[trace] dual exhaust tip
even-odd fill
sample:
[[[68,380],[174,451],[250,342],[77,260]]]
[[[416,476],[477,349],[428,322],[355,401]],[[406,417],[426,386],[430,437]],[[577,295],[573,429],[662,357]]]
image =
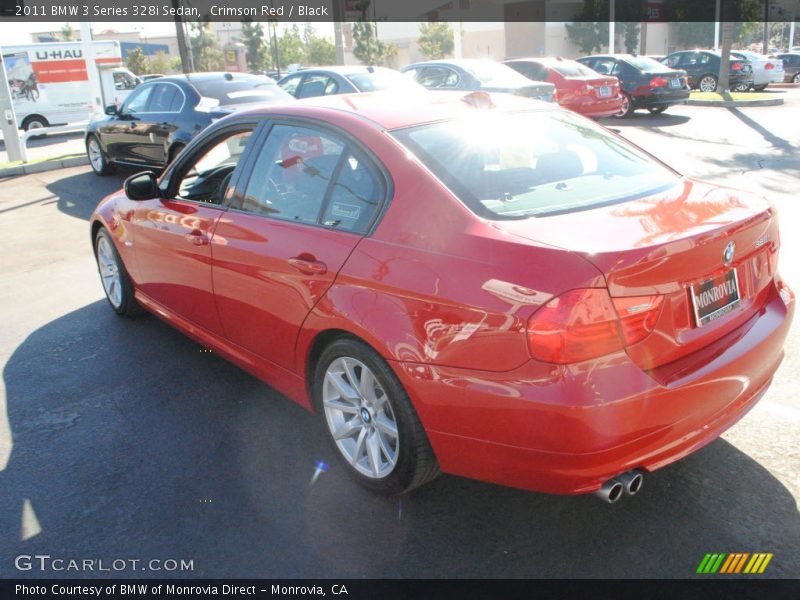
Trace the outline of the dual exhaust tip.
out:
[[[643,483],[643,476],[641,472],[633,470],[622,474],[605,482],[599,490],[595,492],[595,495],[607,503],[612,504],[616,502],[625,494],[632,496],[641,490]]]

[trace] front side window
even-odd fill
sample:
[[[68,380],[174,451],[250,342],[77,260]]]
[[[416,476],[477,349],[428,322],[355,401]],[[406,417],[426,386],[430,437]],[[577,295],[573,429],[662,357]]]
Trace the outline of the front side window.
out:
[[[297,99],[322,96],[328,93],[336,93],[326,91],[332,83],[335,87],[335,82],[328,75],[307,75],[297,95]]]
[[[124,105],[123,112],[129,114],[134,114],[144,112],[154,87],[153,85],[149,85],[140,88],[140,89],[132,93]]]
[[[362,233],[367,229],[383,197],[383,190],[376,171],[369,161],[347,143],[335,136],[309,128],[286,125],[275,125],[271,131],[266,143],[261,150],[246,188],[241,208],[246,211],[264,215],[281,220],[318,225]]]
[[[285,92],[294,96],[297,90],[297,88],[302,78],[302,75],[297,75],[288,78],[281,83],[280,86]]]
[[[166,83],[155,85],[155,91],[152,93],[153,97],[150,103],[149,112],[178,112],[183,100],[183,94],[177,86]]]
[[[248,129],[225,134],[221,139],[217,138],[193,160],[182,171],[176,197],[179,199],[221,205],[229,198],[233,191],[229,184],[234,171],[241,157],[252,134],[252,130]]]
[[[631,145],[607,132],[602,127],[562,111],[532,111],[509,113],[476,112],[470,119],[442,122],[393,131],[393,135],[412,152],[476,214],[491,219],[517,219],[573,211],[598,205],[619,202],[658,191],[674,184],[678,178],[676,174]]]
[[[460,79],[457,73],[450,69],[443,67],[427,67],[422,69],[417,79],[420,84],[427,88],[455,88],[459,83]]]

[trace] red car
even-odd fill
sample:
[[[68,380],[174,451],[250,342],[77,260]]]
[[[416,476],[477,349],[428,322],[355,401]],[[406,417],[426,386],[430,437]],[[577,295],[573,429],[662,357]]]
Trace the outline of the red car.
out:
[[[558,102],[563,107],[593,118],[597,118],[617,115],[621,110],[624,99],[621,93],[618,77],[602,75],[576,61],[558,58],[524,58],[507,60],[503,63],[532,80],[550,82],[556,86]]]
[[[758,197],[686,178],[604,127],[555,106],[503,94],[435,92],[407,97],[379,93],[322,97],[285,106],[264,107],[223,118],[195,138],[159,178],[142,172],[100,203],[91,219],[91,235],[104,288],[114,311],[131,316],[145,308],[320,416],[347,471],[368,488],[387,493],[408,491],[444,472],[526,489],[565,494],[596,492],[610,502],[638,490],[644,474],[676,461],[717,438],[760,400],[779,365],[794,308],[793,294],[778,275],[778,223],[771,207]]]

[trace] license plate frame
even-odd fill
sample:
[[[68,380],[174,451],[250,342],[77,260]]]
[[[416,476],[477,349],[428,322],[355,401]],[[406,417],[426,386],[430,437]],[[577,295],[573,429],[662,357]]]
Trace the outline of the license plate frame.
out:
[[[681,86],[680,79],[676,78],[672,78],[674,79],[670,79],[670,88],[675,89],[680,88]]]
[[[741,305],[741,292],[736,267],[723,273],[689,286],[689,290],[695,317],[696,327],[702,327],[733,311]],[[702,295],[708,293],[707,297]]]
[[[611,97],[612,93],[611,88],[610,86],[600,86],[598,89],[598,96],[602,98],[606,98]]]

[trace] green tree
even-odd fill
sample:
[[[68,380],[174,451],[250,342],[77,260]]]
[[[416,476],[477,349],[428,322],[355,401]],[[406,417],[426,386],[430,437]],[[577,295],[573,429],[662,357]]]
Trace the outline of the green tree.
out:
[[[335,44],[325,38],[315,36],[310,39],[307,48],[307,64],[312,65],[331,65],[336,64],[336,49]]]
[[[61,30],[60,34],[61,40],[66,42],[71,41],[75,41],[75,31],[69,23],[65,23]]]
[[[297,24],[293,24],[290,28],[286,29],[280,36],[275,36],[278,48],[278,56],[281,69],[284,69],[290,65],[295,64],[302,64],[306,54],[304,44]],[[269,52],[273,64],[275,54],[273,40],[270,39]]]
[[[638,53],[639,49],[640,23],[624,22],[623,23],[619,23],[621,31],[623,35],[625,50],[629,53]]]
[[[225,65],[224,56],[219,46],[218,39],[209,29],[208,22],[197,21],[191,23],[189,39],[194,67],[197,72],[223,70]]]
[[[265,38],[264,31],[260,23],[244,22],[242,28],[243,43],[246,47],[246,59],[249,71],[261,73],[264,69],[268,61],[268,46]]]
[[[149,72],[151,73],[166,74],[173,70],[172,67],[173,59],[163,51],[159,51],[149,58]],[[180,70],[180,63],[178,66],[178,70]]]
[[[454,46],[454,34],[448,22],[441,22],[439,23],[422,23],[419,28],[420,34],[417,41],[421,54],[427,58],[432,60],[445,58],[453,52]]]
[[[143,75],[150,72],[150,67],[148,58],[145,55],[141,47],[137,46],[128,52],[125,62],[128,69],[136,75]]]

